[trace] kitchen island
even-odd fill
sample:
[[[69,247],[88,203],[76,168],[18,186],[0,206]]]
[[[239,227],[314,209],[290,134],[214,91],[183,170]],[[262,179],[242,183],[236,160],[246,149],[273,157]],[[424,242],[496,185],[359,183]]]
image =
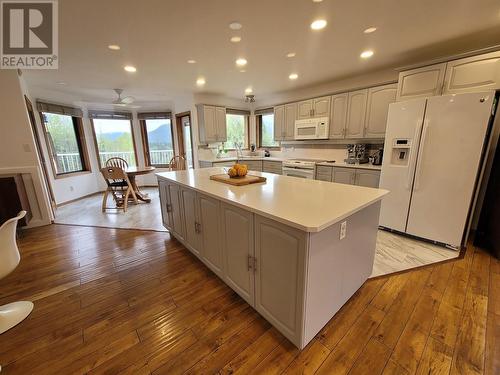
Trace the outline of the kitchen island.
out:
[[[267,182],[243,186],[233,186],[210,180],[210,175],[224,173],[224,169],[215,167],[185,171],[158,173],[163,225],[196,256],[295,345],[301,349],[309,342],[366,280],[372,272],[381,200],[387,190],[318,181],[258,172],[249,173],[267,177]]]

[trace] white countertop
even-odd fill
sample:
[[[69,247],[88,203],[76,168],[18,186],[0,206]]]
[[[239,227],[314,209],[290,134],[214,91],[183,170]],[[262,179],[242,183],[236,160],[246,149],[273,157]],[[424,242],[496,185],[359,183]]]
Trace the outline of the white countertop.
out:
[[[237,157],[219,158],[210,158],[200,159],[201,162],[209,162],[213,163],[222,162],[235,161],[240,160],[243,164],[245,160],[252,160],[261,161],[259,160],[268,161],[274,161],[281,162],[285,160],[300,159],[302,158],[291,158],[269,157],[256,156],[254,157],[245,157],[238,159]],[[324,161],[326,162],[317,162],[316,165],[337,167],[352,168],[360,169],[381,170],[381,165],[373,165],[369,163],[361,164],[348,164],[343,161],[337,161],[333,163]]]
[[[385,190],[285,176],[269,173],[251,171],[250,174],[263,176],[267,178],[266,183],[253,184],[245,186],[233,186],[208,179],[210,175],[224,173],[224,169],[219,167],[211,168],[193,169],[186,171],[178,171],[157,173],[158,178],[170,180],[192,188],[200,192],[224,201],[229,202],[250,211],[275,220],[307,232],[318,232],[364,208],[382,199],[389,191]]]

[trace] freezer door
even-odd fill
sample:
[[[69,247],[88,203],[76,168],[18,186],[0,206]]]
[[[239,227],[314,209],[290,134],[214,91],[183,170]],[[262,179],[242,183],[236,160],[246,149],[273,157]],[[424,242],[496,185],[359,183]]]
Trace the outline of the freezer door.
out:
[[[494,98],[494,92],[483,92],[435,97],[428,99],[415,174],[414,184],[407,227],[407,233],[460,248],[474,192]]]
[[[380,215],[380,225],[392,229],[403,232],[406,230],[406,226],[409,208],[419,142],[427,99],[416,99],[408,101],[394,103],[389,106],[383,161],[379,187],[390,191],[389,195],[383,198]]]

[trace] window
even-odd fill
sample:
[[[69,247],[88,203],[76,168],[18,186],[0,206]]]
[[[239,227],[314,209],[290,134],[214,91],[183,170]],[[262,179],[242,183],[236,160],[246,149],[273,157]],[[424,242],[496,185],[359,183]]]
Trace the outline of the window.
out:
[[[137,166],[134,142],[132,132],[131,121],[128,119],[105,119],[93,118],[92,121],[95,137],[98,157],[101,167],[105,165],[107,160],[113,157],[118,157],[126,160],[129,166]]]
[[[51,156],[54,173],[56,176],[60,176],[77,172],[87,171],[89,170],[87,157],[84,151],[84,137],[80,118],[54,113],[42,112],[42,118],[44,125],[46,139]]]
[[[142,131],[144,143],[146,161],[148,165],[153,166],[163,167],[167,166],[174,155],[174,145],[171,118],[164,118],[162,119],[147,119],[141,120]]]
[[[248,115],[232,113],[226,113],[226,128],[227,136],[226,149],[237,149],[236,143],[241,145],[241,148],[248,148]]]
[[[266,148],[279,147],[279,142],[274,140],[274,113],[266,113],[257,116],[258,136],[258,147],[262,148]]]

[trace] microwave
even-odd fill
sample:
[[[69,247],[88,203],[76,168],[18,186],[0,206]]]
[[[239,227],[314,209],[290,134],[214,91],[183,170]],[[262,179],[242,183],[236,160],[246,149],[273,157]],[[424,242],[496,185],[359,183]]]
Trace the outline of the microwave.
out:
[[[297,140],[325,139],[328,139],[329,133],[329,117],[320,117],[318,118],[313,118],[300,120],[296,120],[295,123],[294,139]]]

